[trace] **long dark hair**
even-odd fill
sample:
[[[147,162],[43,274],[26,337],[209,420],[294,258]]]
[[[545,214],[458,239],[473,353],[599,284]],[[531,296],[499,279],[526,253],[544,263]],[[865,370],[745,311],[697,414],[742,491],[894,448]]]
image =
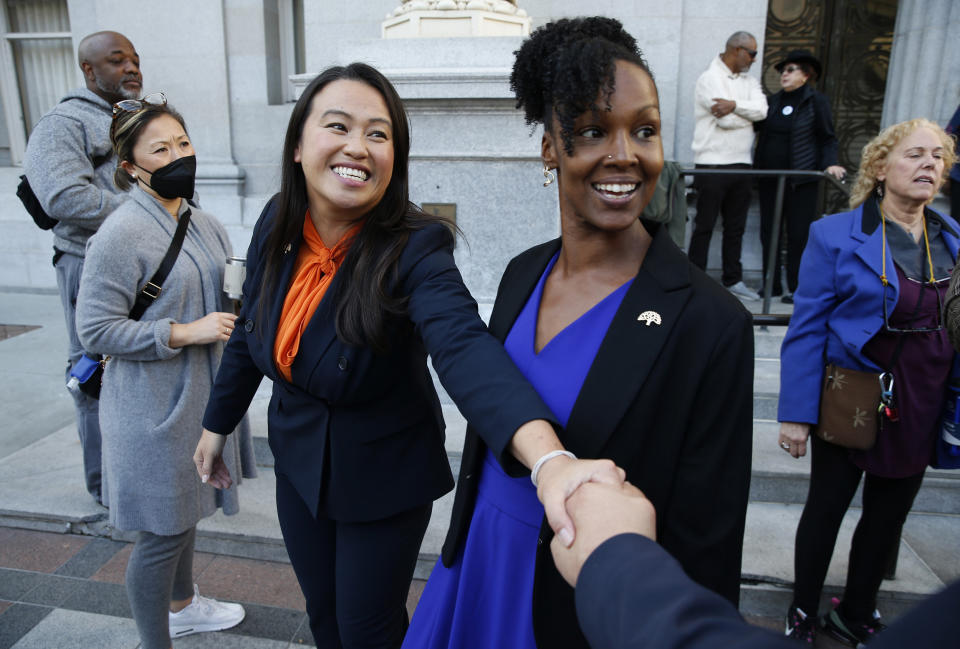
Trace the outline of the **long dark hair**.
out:
[[[279,287],[279,272],[287,245],[300,236],[308,204],[305,178],[301,164],[294,161],[294,153],[299,144],[314,96],[330,83],[339,80],[361,81],[379,92],[384,100],[392,126],[394,154],[392,177],[381,200],[366,216],[366,221],[338,271],[337,291],[324,297],[335,301],[336,307],[336,333],[342,341],[355,345],[368,345],[380,351],[386,350],[389,340],[387,322],[389,318],[405,313],[406,296],[394,295],[391,286],[395,280],[398,261],[411,232],[432,223],[440,222],[452,227],[446,219],[426,214],[408,200],[408,166],[410,139],[408,119],[402,101],[389,80],[373,67],[356,61],[346,66],[334,66],[323,71],[307,86],[293,109],[286,134],[281,161],[281,189],[276,198],[276,215],[266,242],[265,269],[260,295],[269,295],[278,290],[285,291],[286,287]]]

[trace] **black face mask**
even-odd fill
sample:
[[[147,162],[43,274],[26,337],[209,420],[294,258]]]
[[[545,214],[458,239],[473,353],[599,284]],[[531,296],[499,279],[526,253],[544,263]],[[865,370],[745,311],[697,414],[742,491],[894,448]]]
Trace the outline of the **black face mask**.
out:
[[[180,158],[152,172],[151,181],[146,184],[160,196],[167,199],[184,198],[192,198],[194,193],[196,166],[196,157],[192,155]],[[150,172],[137,165],[133,164],[144,171]]]

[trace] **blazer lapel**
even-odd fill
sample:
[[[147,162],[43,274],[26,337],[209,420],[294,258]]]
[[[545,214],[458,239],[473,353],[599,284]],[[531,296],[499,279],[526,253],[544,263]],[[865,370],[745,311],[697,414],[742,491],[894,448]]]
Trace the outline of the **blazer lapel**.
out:
[[[853,221],[850,234],[851,238],[862,243],[855,250],[855,255],[865,264],[866,277],[875,276],[879,282],[880,274],[884,271],[883,238],[879,208],[874,198],[870,197],[861,205],[860,218]],[[899,282],[889,245],[886,244],[886,275],[891,290],[887,293],[888,308],[895,308],[899,293]]]
[[[568,420],[564,444],[582,457],[597,457],[612,434],[656,365],[662,349],[690,297],[690,270],[686,257],[670,240],[665,228],[659,227],[641,267],[614,318],[589,371]]]
[[[289,244],[290,248],[283,257],[275,290],[272,295],[266,296],[260,293],[258,299],[269,301],[267,305],[267,314],[268,322],[257,326],[267,325],[264,331],[269,333],[263,341],[267,364],[272,370],[270,378],[275,381],[285,381],[282,375],[277,371],[274,356],[274,352],[280,319],[284,302],[301,242],[303,237],[299,234],[296,239]],[[253,307],[250,313],[256,313],[257,309]]]
[[[560,247],[561,241],[559,238],[535,247],[516,260],[511,268],[504,274],[491,316],[488,329],[499,341],[503,342],[520,313],[550,260]]]
[[[336,312],[334,299],[341,277],[338,273],[333,279],[324,296],[303,332],[299,349],[291,369],[292,383],[302,386],[306,386],[315,367],[336,338],[335,319]]]

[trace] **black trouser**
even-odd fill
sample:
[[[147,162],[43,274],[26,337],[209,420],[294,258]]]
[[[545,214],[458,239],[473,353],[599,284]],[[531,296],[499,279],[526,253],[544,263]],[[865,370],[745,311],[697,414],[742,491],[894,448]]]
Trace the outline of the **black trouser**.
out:
[[[810,224],[817,218],[816,207],[818,192],[818,182],[805,183],[792,187],[788,178],[785,187],[781,223],[786,223],[787,235],[787,285],[789,292],[793,293],[797,289],[800,260],[807,241]],[[767,269],[776,199],[777,178],[759,180],[759,193],[761,216],[760,234],[763,250],[763,261],[764,283],[767,276]],[[781,282],[779,252],[779,239],[773,242],[778,252],[774,270],[773,295],[781,294]]]
[[[289,480],[278,472],[276,491],[279,522],[288,554],[304,596],[311,629],[318,649],[335,648],[399,648],[409,623],[406,601],[423,537],[430,517],[432,503],[378,521],[351,523],[336,521],[322,516],[314,517]]]
[[[840,526],[864,472],[849,459],[848,450],[811,435],[812,460],[809,492],[797,530],[795,546],[795,569],[794,604],[810,615],[816,614],[822,589]],[[922,482],[923,472],[917,475],[904,478],[883,478],[867,473],[864,481],[862,513],[852,539],[842,612],[850,620],[869,621],[876,606],[876,598],[889,558],[897,546],[900,531]]]
[[[751,176],[724,175],[720,176],[696,175],[694,185],[698,192],[694,230],[689,244],[688,255],[691,262],[702,270],[706,270],[710,240],[718,215],[722,215],[722,282],[724,286],[730,286],[742,280],[741,248],[751,196]],[[697,169],[750,169],[750,164],[721,165],[706,165],[696,164]]]

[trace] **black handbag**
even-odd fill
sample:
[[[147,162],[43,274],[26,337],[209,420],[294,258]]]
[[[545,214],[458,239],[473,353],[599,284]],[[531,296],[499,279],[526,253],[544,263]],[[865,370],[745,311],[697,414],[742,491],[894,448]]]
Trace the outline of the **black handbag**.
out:
[[[132,320],[139,320],[148,307],[157,299],[162,291],[162,285],[179,255],[192,212],[188,208],[179,219],[177,228],[171,242],[159,267],[149,281],[145,283],[137,295],[134,305],[129,313],[128,318]],[[91,358],[84,353],[71,371],[71,382],[77,378],[76,387],[85,394],[95,399],[99,399],[104,368],[110,356]]]
[[[48,215],[43,208],[32,189],[25,175],[21,175],[16,194],[38,227],[43,230],[50,230],[59,222],[58,219],[53,218]]]
[[[60,221],[48,215],[44,209],[29,183],[26,175],[21,175],[16,194],[26,210],[31,216],[37,226],[43,230],[50,230]],[[91,161],[95,170],[99,167],[112,159],[112,152],[106,155],[95,157]]]

